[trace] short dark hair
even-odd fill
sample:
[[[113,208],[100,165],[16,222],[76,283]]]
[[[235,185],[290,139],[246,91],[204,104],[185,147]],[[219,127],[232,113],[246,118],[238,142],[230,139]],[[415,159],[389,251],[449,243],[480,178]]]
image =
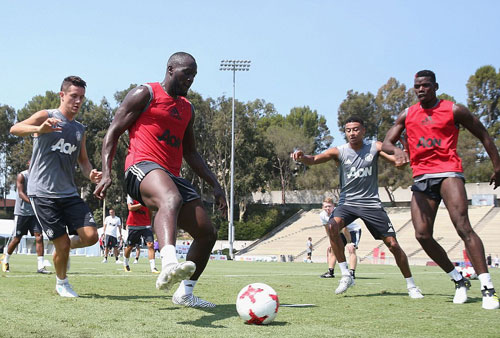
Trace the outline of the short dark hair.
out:
[[[350,116],[345,122],[344,124],[356,122],[361,124],[364,128],[364,122],[362,118],[358,116]]]
[[[61,91],[65,91],[72,85],[79,87],[86,88],[86,82],[81,78],[77,76],[67,76],[63,81],[61,85]]]
[[[422,77],[427,77],[431,78],[432,82],[435,83],[436,83],[436,77],[434,72],[430,70],[421,70],[415,74],[415,78]]]
[[[184,52],[177,52],[173,54],[172,54],[168,60],[167,64],[167,68],[168,66],[172,66],[172,67],[180,63],[186,59],[187,58],[191,58],[195,63],[196,61],[192,55],[188,53]]]

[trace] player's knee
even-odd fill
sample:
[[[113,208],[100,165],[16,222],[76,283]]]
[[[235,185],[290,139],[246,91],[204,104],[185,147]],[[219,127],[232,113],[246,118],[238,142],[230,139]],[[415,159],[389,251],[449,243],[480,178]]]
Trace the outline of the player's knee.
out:
[[[82,236],[80,237],[82,241],[85,246],[90,246],[95,244],[98,240],[98,235],[96,231],[95,233],[89,234],[82,237]]]
[[[419,243],[425,243],[432,240],[433,239],[431,234],[427,233],[420,232],[416,232],[415,235],[415,237]]]

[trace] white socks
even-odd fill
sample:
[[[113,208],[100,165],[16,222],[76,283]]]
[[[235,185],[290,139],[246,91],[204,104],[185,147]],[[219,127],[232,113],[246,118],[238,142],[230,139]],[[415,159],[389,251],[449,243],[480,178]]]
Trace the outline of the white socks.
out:
[[[9,263],[10,257],[10,256],[12,256],[7,253],[5,253],[4,263],[7,263],[5,264]]]
[[[414,282],[413,277],[408,277],[410,278],[405,278],[407,285],[407,287],[408,289],[416,287],[415,283]]]
[[[456,268],[455,267],[452,271],[447,273],[454,281],[458,281],[462,279],[463,278],[461,274],[456,270]]]
[[[489,273],[483,273],[477,276],[480,282],[481,286],[481,291],[485,287],[489,289],[495,288],[494,287]]]
[[[176,254],[176,249],[174,245],[166,245],[160,250],[160,254],[162,263],[162,269],[166,267],[168,265],[174,263],[178,263],[177,257]]]
[[[124,264],[125,266],[129,265],[129,258],[125,257],[124,260]]]
[[[155,259],[151,259],[149,260],[150,266],[151,271],[152,271],[156,268],[155,265]]]
[[[338,264],[340,268],[342,277],[343,276],[351,276],[351,275],[348,268],[347,262],[339,262]]]
[[[44,256],[37,256],[37,259],[38,269],[43,269],[44,267]]]
[[[196,285],[197,281],[195,280],[182,280],[178,288],[175,293],[175,294],[179,296],[183,296],[188,294],[192,294],[193,292],[194,286]]]
[[[59,285],[67,284],[68,283],[68,279],[67,277],[64,279],[59,279],[56,275],[56,284]]]

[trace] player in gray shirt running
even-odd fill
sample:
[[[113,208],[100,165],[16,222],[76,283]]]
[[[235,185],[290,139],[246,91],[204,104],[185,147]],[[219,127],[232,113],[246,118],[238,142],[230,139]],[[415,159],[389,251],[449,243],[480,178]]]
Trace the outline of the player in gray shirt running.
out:
[[[349,117],[345,125],[345,133],[349,143],[336,147],[330,148],[318,155],[305,155],[302,150],[298,150],[291,154],[292,158],[307,165],[313,165],[335,160],[340,167],[340,185],[341,191],[338,206],[329,222],[331,231],[329,232],[333,249],[342,273],[342,277],[335,292],[337,294],[343,293],[355,283],[349,272],[344,251],[344,246],[340,236],[340,230],[358,218],[362,219],[370,232],[375,239],[381,239],[394,256],[397,264],[406,280],[409,296],[413,298],[423,298],[421,291],[414,283],[406,254],[402,249],[396,239],[396,233],[381,203],[378,193],[378,169],[377,162],[379,154],[390,162],[395,163],[395,157],[381,152],[382,142],[364,140],[366,130],[362,119],[358,117]]]
[[[86,151],[84,126],[75,119],[84,101],[86,82],[76,76],[71,76],[64,79],[61,86],[59,109],[42,110],[35,113],[25,120],[17,123],[9,131],[16,136],[24,136],[33,135],[33,150],[30,168],[30,179],[28,183],[28,194],[36,216],[48,238],[53,242],[55,249],[53,259],[56,272],[56,290],[61,297],[78,297],[69,283],[66,275],[70,249],[86,247],[95,244],[98,239],[96,225],[89,207],[80,197],[74,182],[74,173],[77,162],[80,167],[83,175],[95,183],[99,182],[103,174],[92,168]],[[68,233],[74,236],[70,239]]]

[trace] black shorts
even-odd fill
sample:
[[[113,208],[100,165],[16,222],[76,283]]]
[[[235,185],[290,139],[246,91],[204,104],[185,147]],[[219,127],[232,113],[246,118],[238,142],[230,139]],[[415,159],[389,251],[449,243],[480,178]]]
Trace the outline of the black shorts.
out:
[[[353,231],[349,231],[351,238],[350,244],[351,243],[353,243],[355,248],[358,249],[358,247],[361,235],[361,229]],[[340,232],[341,238],[344,244],[344,246],[348,244],[345,236],[344,233]]]
[[[38,221],[34,215],[30,216],[15,215],[16,231],[14,237],[20,238],[28,234],[28,230],[30,233],[32,237],[37,233],[42,234],[42,229]]]
[[[179,192],[182,197],[184,204],[193,200],[200,199],[199,195],[191,184],[186,180],[180,177],[177,177],[172,174],[166,169],[154,162],[148,161],[142,161],[130,166],[125,173],[126,192],[134,199],[138,201],[145,206],[140,193],[140,184],[146,175],[153,170],[158,169],[162,170],[167,173],[176,185]]]
[[[427,195],[432,199],[437,201],[441,201],[442,197],[440,193],[441,184],[447,177],[441,177],[439,178],[432,178],[424,179],[414,183],[411,187],[411,191],[415,192],[419,192],[423,193]]]
[[[61,198],[30,197],[31,203],[36,216],[43,230],[49,239],[53,240],[65,234],[76,235],[79,228],[87,226],[97,227],[92,214],[86,203],[78,196]]]
[[[395,231],[386,212],[382,207],[378,208],[367,208],[342,205],[336,207],[333,213],[333,217],[338,217],[343,219],[345,224],[349,224],[359,218],[363,221],[370,232],[375,239],[381,239],[387,237],[396,237]]]
[[[140,245],[143,239],[145,243],[153,243],[154,241],[153,233],[151,229],[150,228],[134,229],[133,227],[129,226],[128,227],[128,236],[126,244],[127,246],[131,246]]]
[[[106,235],[105,238],[104,246],[109,249],[112,248],[114,248],[118,246],[118,242],[116,237],[111,235]]]

